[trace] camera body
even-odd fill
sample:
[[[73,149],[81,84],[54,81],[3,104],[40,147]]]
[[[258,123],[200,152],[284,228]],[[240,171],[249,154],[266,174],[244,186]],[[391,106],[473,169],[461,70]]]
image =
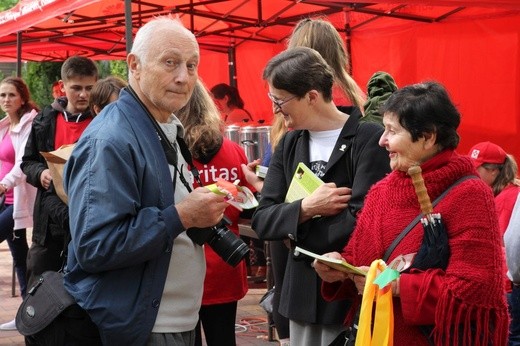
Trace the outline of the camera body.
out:
[[[249,251],[249,246],[244,242],[231,231],[226,226],[232,223],[225,217],[216,225],[212,227],[202,228],[191,228],[186,231],[191,240],[201,246],[206,243],[227,263],[235,268]]]

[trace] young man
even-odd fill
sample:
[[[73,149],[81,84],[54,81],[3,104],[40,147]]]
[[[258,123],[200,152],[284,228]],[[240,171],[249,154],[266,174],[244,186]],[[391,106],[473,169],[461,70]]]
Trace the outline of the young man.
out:
[[[202,187],[193,189],[185,158],[181,153],[179,143],[184,134],[181,123],[173,114],[186,105],[191,96],[198,77],[199,49],[195,36],[177,20],[167,17],[157,17],[146,24],[137,31],[132,50],[127,57],[129,72],[129,87],[122,91],[118,100],[106,106],[85,131],[64,168],[64,187],[68,195],[72,241],[69,250],[65,286],[80,307],[86,311],[99,330],[101,341],[103,345],[193,345],[202,295],[205,266],[203,248],[191,240],[185,231],[190,228],[202,228],[214,226],[220,221],[227,206],[224,198]]]
[[[84,57],[74,56],[67,59],[62,65],[60,85],[66,96],[58,98],[49,106],[45,107],[34,119],[31,132],[27,142],[21,168],[26,175],[29,183],[38,188],[34,209],[34,221],[32,243],[27,259],[27,267],[28,287],[32,286],[42,273],[49,270],[58,271],[64,262],[60,255],[64,247],[64,236],[69,233],[69,226],[68,207],[56,194],[47,164],[40,152],[52,151],[64,145],[75,143],[92,119],[89,109],[89,100],[90,92],[98,78],[98,70],[93,61]]]

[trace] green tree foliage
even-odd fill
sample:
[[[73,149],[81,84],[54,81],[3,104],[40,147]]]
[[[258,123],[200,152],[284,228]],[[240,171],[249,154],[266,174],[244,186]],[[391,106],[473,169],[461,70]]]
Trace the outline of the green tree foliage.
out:
[[[4,11],[9,9],[15,6],[18,2],[18,0],[1,0],[0,3],[0,11]]]
[[[31,93],[32,98],[39,106],[41,108],[52,103],[53,99],[52,94],[52,84],[56,81],[61,79],[60,75],[60,71],[62,63],[50,62],[28,62],[25,66],[25,70],[22,71],[22,75],[28,86]]]
[[[61,79],[60,72],[62,62],[29,62],[23,67],[22,76],[28,85],[32,98],[41,108],[52,103],[52,83]],[[126,61],[99,61],[97,64],[100,78],[103,78],[109,75],[115,75],[127,80],[128,77]]]
[[[109,61],[110,70],[110,74],[118,76],[124,79],[124,80],[128,80],[128,68],[126,62],[127,61],[122,60],[118,61],[116,60],[112,60],[114,61]]]

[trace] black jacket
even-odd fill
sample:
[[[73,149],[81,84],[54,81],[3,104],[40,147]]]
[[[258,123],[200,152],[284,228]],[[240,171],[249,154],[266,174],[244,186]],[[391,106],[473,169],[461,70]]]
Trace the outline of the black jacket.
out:
[[[68,206],[57,196],[52,183],[48,190],[44,189],[40,181],[40,176],[43,171],[48,168],[47,164],[40,152],[46,152],[55,150],[55,145],[56,117],[61,116],[64,106],[66,106],[66,99],[61,99],[60,102],[55,102],[51,105],[44,108],[34,119],[31,132],[27,142],[21,165],[21,169],[27,177],[27,181],[38,189],[35,201],[33,217],[34,220],[32,241],[43,246],[49,233],[56,238],[62,238],[69,229],[69,225]],[[84,119],[91,119],[90,114]]]
[[[261,239],[270,240],[291,239],[294,244],[320,254],[333,251],[341,251],[346,244],[355,226],[356,214],[362,207],[367,190],[390,171],[388,152],[377,144],[384,128],[374,123],[359,123],[359,116],[350,116],[340,134],[330,157],[322,181],[333,182],[339,187],[352,187],[352,196],[347,209],[335,216],[314,218],[298,226],[301,200],[290,203],[284,203],[285,196],[298,163],[302,162],[309,166],[309,131],[289,131],[278,145],[272,157],[262,191],[262,196],[252,221],[252,227]],[[325,302],[320,293],[321,281],[310,264],[311,260],[299,260],[290,255],[287,264],[280,303],[280,313],[293,320],[321,324],[341,324],[349,305],[346,301]]]

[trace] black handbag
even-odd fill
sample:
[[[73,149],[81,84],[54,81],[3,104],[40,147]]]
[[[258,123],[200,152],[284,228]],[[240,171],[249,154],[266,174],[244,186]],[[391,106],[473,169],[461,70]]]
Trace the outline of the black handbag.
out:
[[[39,332],[49,325],[66,309],[76,303],[73,297],[65,290],[63,280],[63,273],[51,271],[47,271],[42,274],[37,282],[28,292],[17,312],[16,319],[16,326],[21,335],[27,336],[35,334]]]
[[[328,346],[353,346],[355,345],[355,341],[358,328],[357,324],[354,324],[346,330],[340,333]]]
[[[273,313],[273,301],[275,290],[274,286],[273,288],[269,289],[262,297],[260,300],[259,304],[266,312],[270,314]]]
[[[42,274],[34,285],[30,288],[17,312],[15,321],[17,329],[23,336],[33,336],[47,327],[54,321],[68,308],[76,304],[75,300],[66,290],[64,286],[64,270],[66,263],[68,251],[67,247],[70,241],[70,233],[66,232],[64,239],[64,244],[62,254],[62,267],[59,272],[53,271],[47,271]]]

